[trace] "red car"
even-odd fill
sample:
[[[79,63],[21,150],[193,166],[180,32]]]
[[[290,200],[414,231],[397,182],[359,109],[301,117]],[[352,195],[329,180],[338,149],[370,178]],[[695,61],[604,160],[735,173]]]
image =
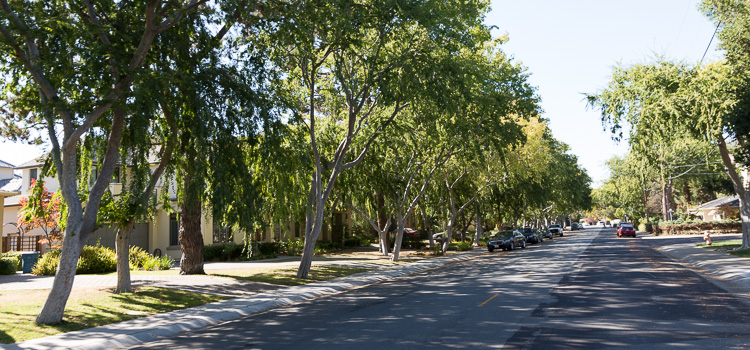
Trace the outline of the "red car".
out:
[[[631,236],[635,238],[636,236],[636,230],[635,230],[633,225],[629,223],[620,223],[618,230],[618,237],[627,236]]]

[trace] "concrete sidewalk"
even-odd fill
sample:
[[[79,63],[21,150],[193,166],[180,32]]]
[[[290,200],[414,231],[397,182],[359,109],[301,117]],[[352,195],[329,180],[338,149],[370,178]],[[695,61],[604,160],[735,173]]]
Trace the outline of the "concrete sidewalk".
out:
[[[750,259],[746,258],[736,257],[723,252],[719,252],[709,249],[698,247],[692,242],[690,243],[685,243],[661,246],[655,248],[664,254],[694,267],[693,269],[707,277],[714,282],[718,282],[719,286],[739,296],[746,302],[750,302]],[[741,239],[741,235],[738,235],[737,239]]]
[[[0,346],[5,349],[108,349],[127,346],[235,319],[252,314],[369,284],[463,260],[486,253],[485,249],[477,249],[472,251],[438,258],[427,259],[412,263],[392,266],[326,281],[275,290],[246,297],[241,297],[205,305],[141,318],[94,328],[71,332]]]
[[[278,289],[284,287],[265,283],[242,281],[235,279],[201,275],[191,275],[187,276],[175,275],[143,275],[131,274],[131,283],[135,286],[152,286],[192,291],[225,296],[244,296]],[[7,290],[20,290],[51,289],[55,276],[36,276],[29,274],[17,274],[15,275],[0,275],[0,291]],[[288,257],[261,261],[237,262],[208,262],[204,264],[204,269],[208,271],[226,270],[263,267],[284,268],[293,268],[299,266],[299,257],[293,258]],[[105,275],[76,275],[73,288],[114,288],[117,284],[117,277],[114,273]],[[374,259],[355,259],[347,260],[318,258],[313,261],[313,266],[332,265],[374,269],[379,269],[389,266],[381,263],[373,262]]]

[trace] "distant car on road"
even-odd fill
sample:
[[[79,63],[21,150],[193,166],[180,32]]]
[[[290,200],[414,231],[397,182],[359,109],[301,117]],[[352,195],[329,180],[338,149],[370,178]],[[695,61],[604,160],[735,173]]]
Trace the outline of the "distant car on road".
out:
[[[635,238],[636,236],[636,231],[634,228],[633,224],[629,223],[620,223],[619,226],[618,233],[617,231],[618,237],[626,236],[631,236]]]
[[[563,229],[559,224],[551,224],[553,225],[549,225],[548,230],[549,230],[551,234],[559,236],[564,236]]]
[[[526,237],[518,231],[501,231],[492,237],[490,241],[487,242],[488,251],[492,252],[496,249],[513,250],[517,247],[526,248]]]
[[[526,242],[529,243],[539,243],[543,242],[543,236],[540,234],[535,230],[529,227],[525,227],[519,230],[519,232],[523,234],[526,238]]]

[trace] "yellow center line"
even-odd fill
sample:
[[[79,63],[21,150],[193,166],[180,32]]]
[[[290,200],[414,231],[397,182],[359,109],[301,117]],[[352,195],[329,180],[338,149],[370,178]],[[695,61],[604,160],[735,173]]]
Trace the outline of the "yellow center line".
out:
[[[494,295],[490,297],[490,298],[483,302],[484,303],[479,304],[479,306],[483,306],[490,301],[499,295],[500,294],[494,294]]]

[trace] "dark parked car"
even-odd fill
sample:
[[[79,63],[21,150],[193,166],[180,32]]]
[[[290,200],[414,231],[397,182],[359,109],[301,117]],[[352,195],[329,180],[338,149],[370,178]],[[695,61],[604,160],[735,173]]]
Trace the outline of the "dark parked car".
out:
[[[488,251],[491,252],[497,249],[509,250],[513,250],[517,247],[526,248],[526,237],[518,231],[501,231],[492,237],[491,240],[487,242]]]
[[[563,236],[564,234],[563,232],[563,228],[558,224],[550,224],[548,228],[551,234],[559,236]]]
[[[548,230],[537,230],[540,235],[544,238],[551,239],[549,240],[553,239],[553,234]]]
[[[543,238],[541,234],[540,234],[535,230],[529,227],[525,227],[519,230],[526,238],[526,242],[531,243],[539,243],[543,241]]]
[[[631,236],[635,238],[636,236],[636,231],[631,223],[620,223],[619,226],[618,233],[618,237],[621,237],[626,235]]]
[[[580,229],[579,225],[577,224],[579,223],[571,223],[571,231],[578,230]]]

